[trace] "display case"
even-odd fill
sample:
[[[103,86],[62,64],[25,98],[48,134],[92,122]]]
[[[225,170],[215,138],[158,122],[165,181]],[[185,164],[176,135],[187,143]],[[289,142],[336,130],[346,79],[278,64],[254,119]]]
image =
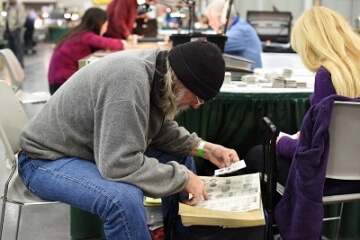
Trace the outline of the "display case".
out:
[[[268,41],[278,43],[289,43],[290,41],[291,24],[292,20],[292,16],[291,12],[283,12],[261,11],[247,11],[247,20],[253,27],[257,33],[261,41],[267,42]]]

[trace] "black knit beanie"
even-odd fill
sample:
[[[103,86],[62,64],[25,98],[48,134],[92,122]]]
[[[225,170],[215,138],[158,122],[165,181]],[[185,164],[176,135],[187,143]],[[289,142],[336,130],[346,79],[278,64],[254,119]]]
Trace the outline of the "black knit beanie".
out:
[[[169,51],[168,59],[171,67],[175,74],[185,87],[198,97],[206,101],[215,97],[218,93],[224,81],[225,69],[225,64],[219,47],[213,43],[205,41],[193,41],[177,45]]]

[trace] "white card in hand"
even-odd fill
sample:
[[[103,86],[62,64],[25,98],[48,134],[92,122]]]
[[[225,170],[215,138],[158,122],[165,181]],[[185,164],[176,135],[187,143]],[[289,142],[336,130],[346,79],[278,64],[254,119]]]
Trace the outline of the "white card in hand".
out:
[[[215,170],[214,176],[217,176],[231,173],[246,167],[244,160],[241,160],[232,164],[228,167],[223,168]]]

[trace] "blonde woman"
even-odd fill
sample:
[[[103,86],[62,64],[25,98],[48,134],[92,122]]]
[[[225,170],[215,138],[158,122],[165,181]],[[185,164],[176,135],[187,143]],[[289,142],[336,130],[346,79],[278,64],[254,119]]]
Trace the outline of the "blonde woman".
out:
[[[293,27],[291,35],[291,44],[293,48],[300,56],[305,67],[310,71],[315,73],[314,91],[310,98],[310,103],[312,106],[317,104],[323,99],[331,95],[336,94],[352,98],[360,97],[360,37],[353,30],[346,19],[334,11],[325,7],[313,7],[305,12],[298,18]],[[277,140],[276,148],[278,156],[277,158],[278,170],[278,179],[280,183],[285,184],[287,180],[288,175],[293,156],[297,147],[300,134],[298,133],[293,136],[279,136]],[[250,172],[261,170],[261,146],[254,146],[247,154],[245,161]],[[330,186],[334,185],[332,181],[325,182]],[[325,188],[326,191],[331,189]]]
[[[315,105],[324,98],[333,94],[336,94],[352,98],[360,97],[360,37],[353,30],[346,19],[334,11],[325,7],[314,7],[303,13],[294,25],[291,36],[291,44],[293,48],[300,56],[305,67],[312,72],[316,73],[314,85],[314,91],[310,98],[311,105]],[[297,139],[293,139],[289,137],[279,137],[277,143],[277,150],[279,154],[288,157],[292,157],[295,151],[297,144]]]
[[[341,180],[326,178],[327,159],[329,152],[329,141],[330,137],[328,131],[334,100],[351,101],[359,101],[360,91],[359,75],[360,39],[353,31],[349,24],[342,16],[331,10],[323,7],[315,7],[303,13],[294,25],[291,42],[293,47],[299,54],[305,66],[311,71],[316,73],[314,92],[310,98],[311,106],[303,120],[300,133],[295,141],[288,137],[282,137],[278,139],[277,148],[279,155],[288,155],[282,161],[288,160],[291,164],[284,193],[274,212],[275,221],[282,239],[321,239],[323,220],[323,196],[337,194],[360,193],[360,181]],[[297,149],[292,149],[285,143],[292,143]],[[311,219],[311,221],[304,221],[304,219]]]

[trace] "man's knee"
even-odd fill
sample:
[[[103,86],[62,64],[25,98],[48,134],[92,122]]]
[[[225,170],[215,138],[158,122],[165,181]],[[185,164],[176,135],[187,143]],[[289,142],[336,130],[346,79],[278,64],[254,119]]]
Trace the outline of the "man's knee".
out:
[[[122,185],[118,188],[110,187],[106,193],[102,193],[106,196],[106,199],[101,199],[99,202],[103,209],[98,212],[104,214],[100,217],[104,220],[111,215],[114,215],[118,217],[119,214],[131,215],[135,215],[140,216],[145,218],[145,211],[143,205],[143,192],[137,187],[130,184],[122,183],[116,183]]]

